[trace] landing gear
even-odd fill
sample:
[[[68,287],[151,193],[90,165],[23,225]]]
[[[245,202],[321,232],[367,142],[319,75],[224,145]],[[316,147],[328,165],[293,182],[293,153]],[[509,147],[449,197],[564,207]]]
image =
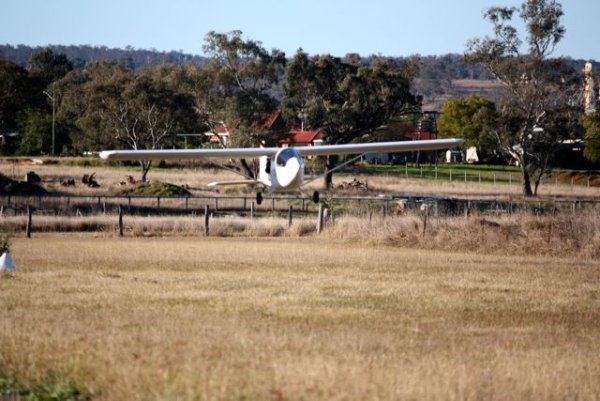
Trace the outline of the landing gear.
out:
[[[315,204],[319,203],[319,199],[320,199],[319,193],[318,191],[314,191],[312,197],[312,199]]]
[[[260,205],[262,203],[263,197],[261,192],[257,192],[256,195],[256,201],[257,205]]]

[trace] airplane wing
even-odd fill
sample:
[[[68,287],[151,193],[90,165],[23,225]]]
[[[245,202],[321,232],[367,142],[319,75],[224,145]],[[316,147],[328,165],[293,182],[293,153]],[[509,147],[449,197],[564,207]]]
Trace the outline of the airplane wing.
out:
[[[465,141],[462,139],[441,139],[439,140],[423,140],[405,141],[383,142],[334,145],[306,146],[295,148],[301,156],[319,156],[337,154],[352,154],[375,153],[398,153],[403,152],[437,150],[452,148],[460,145]]]
[[[102,159],[114,161],[129,160],[189,160],[205,158],[254,158],[262,156],[274,156],[280,148],[227,148],[223,149],[189,149],[185,150],[181,149],[167,150],[111,150],[99,152]]]
[[[282,148],[272,147],[265,148],[236,148],[214,149],[166,150],[112,150],[100,152],[100,158],[107,160],[188,160],[204,158],[254,158],[262,156],[273,156]],[[336,154],[388,153],[404,152],[422,150],[422,151],[446,149],[458,146],[463,143],[464,139],[441,139],[439,140],[422,140],[366,143],[354,144],[328,145],[295,147],[300,156],[318,156]]]

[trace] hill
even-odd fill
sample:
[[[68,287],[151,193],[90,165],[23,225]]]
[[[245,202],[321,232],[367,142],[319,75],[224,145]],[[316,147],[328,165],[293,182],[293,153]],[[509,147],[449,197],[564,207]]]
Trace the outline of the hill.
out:
[[[410,59],[419,62],[420,74],[414,85],[415,92],[423,97],[424,110],[431,111],[439,111],[444,101],[451,97],[460,97],[476,94],[484,96],[496,102],[502,95],[500,86],[495,83],[492,78],[482,66],[463,63],[461,54],[448,54],[437,56],[427,56],[415,55],[400,59]],[[49,47],[55,54],[64,54],[73,64],[75,69],[83,69],[87,63],[91,62],[108,60],[118,62],[134,70],[167,63],[178,64],[185,64],[189,63],[201,65],[207,61],[206,57],[184,53],[180,51],[161,52],[154,49],[136,49],[130,46],[123,49],[82,45],[52,45],[43,47],[0,45],[0,59],[6,59],[25,68],[32,55]],[[577,71],[582,70],[586,60],[567,59],[570,67]],[[591,61],[596,71],[600,70],[600,63],[596,61]],[[280,87],[275,93],[283,93]]]
[[[133,69],[139,69],[148,66],[170,63],[179,64],[190,63],[201,64],[205,62],[206,58],[201,56],[186,54],[180,51],[161,52],[153,49],[148,50],[144,49],[137,49],[130,47],[124,49],[101,47],[86,45],[71,45],[67,46],[59,45],[52,45],[44,47],[36,47],[21,45],[16,46],[6,45],[0,45],[0,59],[10,60],[24,68],[33,54],[40,52],[49,47],[56,54],[64,54],[73,64],[76,69],[82,69],[89,62],[110,60],[120,62]]]

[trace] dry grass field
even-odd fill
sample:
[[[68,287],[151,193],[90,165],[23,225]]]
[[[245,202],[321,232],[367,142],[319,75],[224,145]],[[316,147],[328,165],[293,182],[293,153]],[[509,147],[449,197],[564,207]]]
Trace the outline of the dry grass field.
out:
[[[288,229],[286,217],[274,215],[252,220],[243,216],[213,217],[208,238],[202,233],[203,216],[125,216],[125,238],[117,238],[117,216],[113,214],[74,217],[35,215],[33,238],[24,238],[25,216],[4,215],[0,220],[0,232],[13,232],[12,253],[19,270],[0,274],[0,401],[35,400],[319,400],[600,400],[600,218],[597,210],[591,208],[572,214],[569,209],[543,216],[520,214],[429,218],[427,222],[414,211],[402,216],[333,215],[322,234],[316,234],[315,217],[297,217]],[[46,190],[91,195],[115,194],[124,188],[118,183],[138,171],[123,168],[0,164],[0,172],[19,179],[33,169],[41,176]],[[336,174],[335,183],[356,179],[369,183],[370,195],[381,193],[409,193],[500,198],[518,197],[519,186],[405,179],[393,175],[369,176]],[[233,177],[220,170],[188,168],[150,171],[149,179],[190,187],[195,196],[218,194],[204,184]],[[541,187],[542,196],[597,198],[599,189],[581,186],[549,185]],[[101,188],[63,188],[59,182],[94,172]]]
[[[187,237],[119,238],[106,234],[36,234],[32,239],[14,238],[12,252],[19,271],[0,275],[0,399],[17,400],[16,389],[28,399],[43,393],[51,399],[136,400],[561,400],[600,400],[600,262],[588,257],[510,256],[511,252],[492,255],[459,247],[451,251],[411,249],[344,239],[334,230],[326,236],[262,238],[214,237]]]
[[[520,198],[521,190],[516,173],[512,185],[501,183],[496,184],[488,183],[478,184],[473,176],[466,184],[461,178],[461,170],[457,169],[454,181],[442,180],[434,181],[430,179],[406,178],[401,174],[385,174],[375,175],[334,173],[334,185],[338,186],[342,183],[357,180],[368,184],[369,189],[368,193],[336,190],[336,195],[373,195],[394,193],[398,194],[423,194],[478,198]],[[121,192],[128,187],[120,184],[130,176],[139,180],[140,174],[137,168],[115,168],[104,164],[89,166],[68,166],[56,164],[31,165],[0,162],[0,173],[21,181],[27,172],[34,171],[41,176],[43,187],[52,192],[82,195],[109,195]],[[234,194],[242,192],[245,187],[208,187],[207,184],[214,181],[237,180],[239,176],[221,169],[202,168],[191,165],[180,169],[161,169],[153,168],[147,177],[151,181],[166,182],[190,188],[194,196],[211,196],[225,193]],[[588,187],[584,185],[553,184],[540,185],[539,194],[543,197],[583,197],[588,198],[599,197],[599,187]],[[96,178],[101,188],[89,188],[80,184],[81,176],[94,173]],[[306,193],[310,194],[314,189],[323,190],[323,180],[318,180],[306,186]],[[76,179],[77,187],[64,187],[59,184],[66,179]],[[252,195],[253,190],[247,188],[246,193]],[[100,163],[92,158],[91,162]]]

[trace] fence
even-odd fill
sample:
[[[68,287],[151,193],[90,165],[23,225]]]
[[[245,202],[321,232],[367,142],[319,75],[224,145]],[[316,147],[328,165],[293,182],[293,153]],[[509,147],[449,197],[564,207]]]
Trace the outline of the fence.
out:
[[[37,214],[69,216],[118,213],[120,208],[127,215],[203,215],[207,206],[213,215],[250,215],[259,217],[265,215],[287,215],[291,207],[295,214],[303,215],[318,214],[319,207],[309,197],[291,196],[265,196],[261,205],[256,205],[254,197],[236,196],[196,197],[128,196],[83,196],[43,195],[41,196],[0,196],[0,215],[19,215],[26,214],[28,209]],[[426,203],[432,216],[453,216],[474,213],[503,214],[522,213],[544,214],[553,213],[575,213],[585,210],[600,210],[600,200],[564,200],[560,199],[519,201],[513,200],[465,199],[430,196],[407,195],[403,196],[359,197],[334,197],[323,199],[331,211],[339,215],[367,215],[380,214],[384,216],[407,213]]]
[[[438,181],[459,182],[479,184],[486,184],[521,185],[521,176],[519,172],[514,172],[498,170],[480,171],[482,170],[471,170],[459,167],[455,168],[450,168],[446,166],[440,167],[436,165],[417,165],[405,164],[402,166],[395,166],[389,171],[405,178],[420,178]],[[600,185],[600,180],[597,175],[592,176],[588,175],[579,177],[567,176],[561,177],[557,174],[543,176],[540,183],[541,186],[554,185],[554,186],[565,185],[587,187],[596,187]],[[385,173],[386,169],[379,171]]]

